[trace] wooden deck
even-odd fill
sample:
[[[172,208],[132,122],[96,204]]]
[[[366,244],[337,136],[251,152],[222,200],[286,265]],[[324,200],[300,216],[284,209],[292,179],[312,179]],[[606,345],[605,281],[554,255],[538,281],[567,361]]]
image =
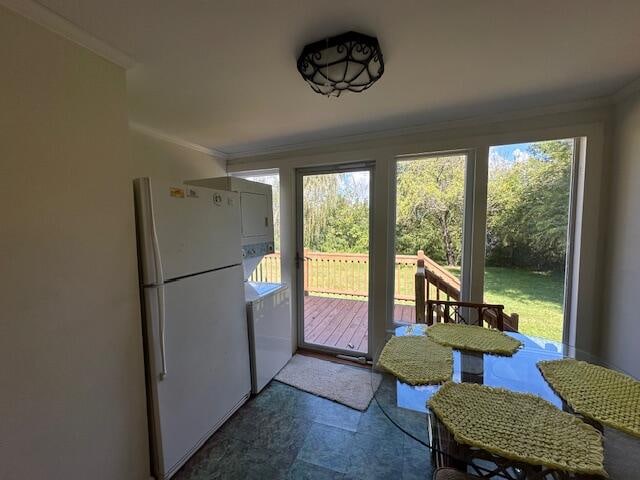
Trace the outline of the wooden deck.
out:
[[[367,343],[368,337],[367,332],[368,306],[366,300],[355,300],[339,298],[333,298],[309,295],[305,297],[304,305],[305,323],[305,339],[306,343],[338,348],[367,354]],[[394,320],[409,323],[415,323],[415,307],[408,305],[395,305],[394,312]]]

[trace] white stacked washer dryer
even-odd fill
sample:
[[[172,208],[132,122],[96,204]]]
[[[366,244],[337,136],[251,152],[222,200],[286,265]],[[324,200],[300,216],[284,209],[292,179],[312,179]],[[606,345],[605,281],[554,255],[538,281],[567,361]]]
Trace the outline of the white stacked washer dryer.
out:
[[[187,184],[221,190],[236,192],[240,197],[241,238],[245,284],[244,286],[248,326],[251,368],[252,390],[254,394],[259,393],[288,361],[292,355],[292,330],[289,287],[283,283],[250,282],[249,278],[264,256],[274,252],[272,190],[270,185],[250,181],[235,177],[221,177],[186,181]]]

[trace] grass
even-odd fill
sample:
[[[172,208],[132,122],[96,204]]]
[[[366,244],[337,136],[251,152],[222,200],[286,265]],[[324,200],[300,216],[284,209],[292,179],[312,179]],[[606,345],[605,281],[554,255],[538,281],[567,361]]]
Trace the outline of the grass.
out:
[[[559,341],[562,340],[563,306],[564,276],[562,272],[538,272],[520,269],[495,267],[487,267],[485,271],[485,301],[491,303],[504,304],[506,313],[519,313],[519,330],[523,333]],[[451,268],[452,273],[459,274],[459,269]]]
[[[564,278],[561,272],[538,272],[520,269],[493,267],[487,267],[485,275],[485,301],[505,305],[505,313],[516,313],[520,315],[519,330],[523,333],[555,340],[562,340],[563,302]],[[324,287],[347,292],[359,292],[366,293],[368,285],[368,263],[316,262],[309,274],[309,283],[311,290]],[[414,279],[415,267],[411,265],[398,265],[396,269],[395,294],[412,295],[414,290]],[[264,277],[256,276],[255,281],[280,281],[279,261],[268,259],[273,263],[264,273]],[[335,295],[312,293],[314,295],[361,299],[364,297],[349,295]],[[447,268],[456,276],[460,276],[460,269],[455,267]],[[396,300],[396,304],[411,304],[412,302]]]

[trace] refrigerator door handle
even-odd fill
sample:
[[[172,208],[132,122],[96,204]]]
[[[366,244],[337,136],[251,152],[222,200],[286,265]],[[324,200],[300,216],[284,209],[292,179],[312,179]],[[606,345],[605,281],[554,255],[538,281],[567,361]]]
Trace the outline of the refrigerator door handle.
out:
[[[158,290],[158,303],[159,325],[160,346],[161,366],[161,371],[159,377],[161,381],[166,377],[167,373],[166,351],[165,344],[165,300],[164,285],[160,285],[157,290]]]
[[[137,225],[139,246],[142,256],[143,277],[142,282],[143,286],[156,286],[164,283],[164,276],[155,215],[152,189],[150,178],[144,178],[134,179],[134,192],[136,211],[136,221]]]
[[[155,270],[155,284],[161,284],[164,280],[164,276],[162,266],[161,256],[156,225],[151,188],[149,185],[148,189],[149,197],[150,225],[154,264]]]

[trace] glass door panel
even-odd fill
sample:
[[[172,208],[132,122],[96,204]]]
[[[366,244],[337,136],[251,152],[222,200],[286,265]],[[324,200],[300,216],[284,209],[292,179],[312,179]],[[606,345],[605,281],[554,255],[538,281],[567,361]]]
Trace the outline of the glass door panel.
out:
[[[299,170],[297,179],[298,193],[298,248],[297,257],[299,296],[298,309],[301,346],[323,350],[364,354],[368,354],[370,261],[369,261],[371,168],[345,169],[330,170]]]

